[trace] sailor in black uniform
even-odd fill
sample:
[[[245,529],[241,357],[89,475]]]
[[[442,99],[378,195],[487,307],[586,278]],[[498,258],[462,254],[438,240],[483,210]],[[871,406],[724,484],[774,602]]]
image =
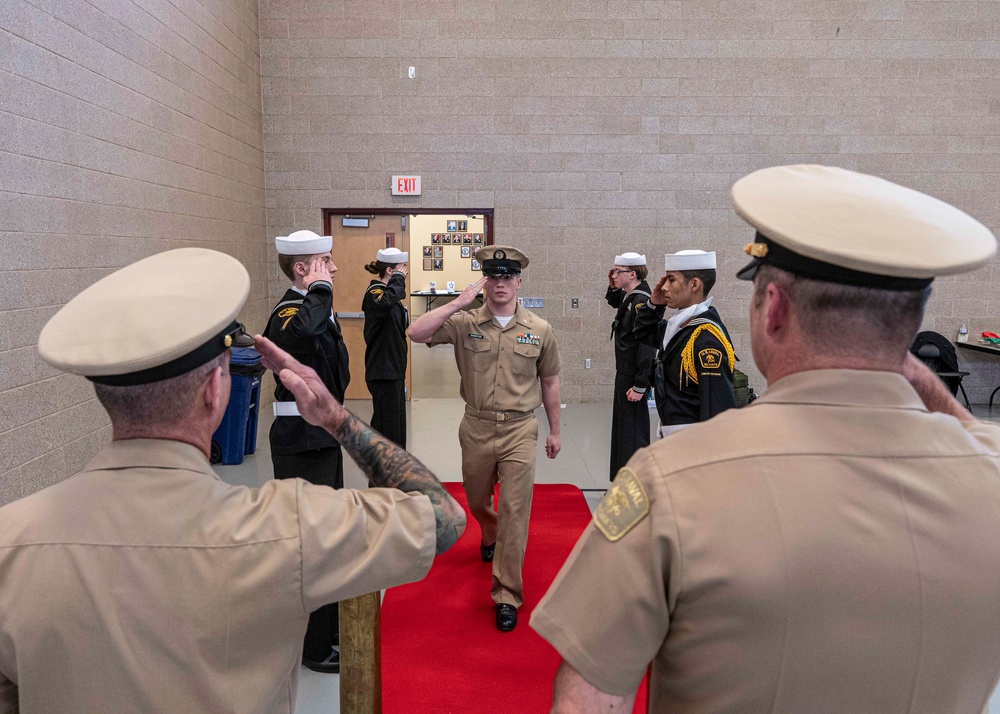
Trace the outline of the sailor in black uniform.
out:
[[[605,297],[609,305],[618,309],[612,327],[611,338],[615,345],[616,373],[614,391],[610,467],[610,479],[613,480],[618,472],[638,449],[650,445],[649,415],[647,397],[655,348],[636,339],[633,330],[636,314],[644,307],[650,296],[650,289],[645,279],[648,273],[645,256],[631,251],[615,257],[615,266],[609,272],[609,286]]]
[[[408,326],[408,313],[405,307],[407,266],[408,254],[395,247],[378,251],[376,260],[366,265],[365,270],[378,276],[378,280],[372,280],[365,293],[361,307],[365,315],[364,338],[366,343],[365,360],[365,381],[373,400],[373,411],[371,426],[386,437],[406,449],[406,435],[405,373],[407,361],[407,340],[405,332]]]
[[[337,269],[332,260],[332,236],[323,237],[307,230],[301,230],[275,240],[281,270],[293,283],[273,310],[263,334],[302,363],[313,368],[336,399],[342,403],[350,377],[347,350],[333,312],[333,276]],[[275,418],[269,433],[270,448],[275,478],[302,478],[312,483],[339,489],[344,485],[343,458],[340,444],[324,429],[307,423],[299,414],[294,397],[275,374]],[[303,664],[315,672],[339,672],[339,652],[333,647],[339,644],[338,604],[332,603],[311,614],[304,643]]]
[[[659,436],[664,437],[691,424],[706,420],[735,405],[733,378],[736,358],[729,335],[708,294],[715,283],[716,271],[715,253],[696,250],[687,250],[666,256],[665,274],[656,285],[646,306],[637,312],[633,334],[641,341],[658,346],[654,374],[654,394],[660,419]],[[663,318],[666,307],[679,311],[667,320]]]

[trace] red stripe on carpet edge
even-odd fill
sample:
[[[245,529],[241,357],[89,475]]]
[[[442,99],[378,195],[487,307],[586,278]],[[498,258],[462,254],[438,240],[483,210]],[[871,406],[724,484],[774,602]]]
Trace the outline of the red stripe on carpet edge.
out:
[[[383,709],[388,714],[463,714],[467,712],[515,713],[546,712],[550,707],[552,682],[560,660],[558,653],[529,627],[530,614],[555,577],[592,516],[581,491],[570,485],[535,485],[528,543],[523,570],[525,604],[518,611],[518,627],[511,633],[500,633],[495,627],[493,604],[490,594],[491,564],[481,562],[479,551],[480,529],[469,513],[461,483],[445,483],[447,490],[463,505],[468,518],[466,531],[453,548],[436,559],[427,577],[420,582],[388,589],[381,609]],[[644,714],[646,694],[643,682],[634,711]]]

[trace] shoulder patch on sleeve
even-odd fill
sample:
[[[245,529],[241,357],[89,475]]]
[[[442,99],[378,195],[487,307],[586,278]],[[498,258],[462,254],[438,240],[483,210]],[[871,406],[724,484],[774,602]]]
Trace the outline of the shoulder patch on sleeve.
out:
[[[700,364],[703,369],[717,369],[721,367],[722,361],[722,353],[720,350],[712,348],[707,348],[698,352],[698,359]]]
[[[369,291],[372,296],[377,300],[375,301],[381,301],[385,291],[381,288],[373,288],[369,290]]]
[[[645,306],[647,304],[644,302],[636,302],[634,306],[635,307],[635,311],[638,312],[641,308]]]
[[[626,466],[618,472],[612,486],[595,510],[594,517],[595,524],[600,531],[609,541],[614,542],[622,538],[630,530],[649,514],[649,500],[641,483],[635,473]]]
[[[282,310],[277,314],[278,318],[284,320],[281,326],[282,331],[285,329],[293,317],[298,313],[299,309],[298,307],[289,307]]]

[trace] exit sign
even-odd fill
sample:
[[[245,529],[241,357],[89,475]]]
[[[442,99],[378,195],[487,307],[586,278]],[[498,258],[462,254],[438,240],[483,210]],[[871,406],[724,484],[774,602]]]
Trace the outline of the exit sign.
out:
[[[421,193],[421,176],[396,176],[395,174],[392,178],[392,195],[408,195],[419,196]]]

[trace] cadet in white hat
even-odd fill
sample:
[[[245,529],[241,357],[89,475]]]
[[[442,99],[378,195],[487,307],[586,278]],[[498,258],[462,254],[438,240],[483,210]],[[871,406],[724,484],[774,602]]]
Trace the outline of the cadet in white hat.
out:
[[[695,249],[688,249],[665,255],[665,273],[653,290],[647,306],[637,312],[634,329],[637,339],[659,350],[654,363],[654,394],[660,422],[658,433],[661,437],[710,418],[735,405],[733,382],[736,358],[728,332],[709,295],[716,281],[716,253]],[[664,320],[666,308],[678,311]]]
[[[338,401],[343,401],[350,378],[348,352],[333,310],[333,283],[337,268],[332,259],[332,237],[318,235],[308,230],[299,230],[288,235],[275,238],[279,268],[293,282],[271,312],[264,335],[318,373],[324,384]],[[275,374],[274,410],[275,416],[269,434],[271,456],[275,479],[302,477],[315,484],[338,488],[343,488],[343,456],[339,442],[324,429],[306,422],[300,415],[293,394]],[[339,641],[338,605],[333,603],[314,613],[310,619],[303,654],[303,663],[315,672],[339,672],[339,651],[334,647]]]
[[[421,578],[430,567],[435,550],[444,551],[461,533],[465,515],[424,467],[346,411],[296,363],[262,337],[257,344],[267,362],[288,377],[314,418],[337,432],[365,467],[374,486],[399,485],[403,490],[372,488],[347,497],[300,480],[270,481],[257,490],[224,483],[209,465],[212,438],[226,411],[230,392],[229,347],[247,341],[237,320],[250,291],[250,275],[236,259],[212,250],[189,248],[157,254],[115,272],[83,291],[55,314],[41,331],[38,352],[49,365],[90,379],[111,420],[112,439],[77,475],[0,508],[0,711],[232,711],[287,712],[295,697],[303,637],[309,612],[330,602]]]
[[[616,312],[611,334],[615,349],[616,374],[613,401],[612,433],[609,476],[611,481],[636,450],[650,444],[649,410],[646,402],[655,348],[636,339],[632,333],[637,312],[644,307],[650,296],[650,289],[647,281],[646,256],[633,252],[626,252],[614,258],[614,267],[609,270],[606,301]]]
[[[365,270],[378,278],[371,281],[365,292],[361,306],[365,317],[364,336],[366,344],[365,359],[365,381],[373,400],[372,427],[402,447],[406,448],[406,418],[405,379],[407,359],[407,341],[405,333],[409,323],[406,302],[406,284],[408,254],[392,246],[378,251],[376,259],[365,265]]]
[[[997,245],[989,230],[953,206],[879,178],[821,165],[767,168],[738,181],[732,191],[737,210],[759,234],[751,245],[753,282],[749,319],[753,351],[769,390],[745,409],[733,409],[640,451],[617,480],[547,595],[535,610],[531,624],[563,655],[554,710],[565,701],[598,701],[609,710],[627,710],[650,661],[649,711],[810,712],[980,713],[995,687],[1000,669],[1000,578],[1000,425],[977,421],[957,403],[942,381],[908,353],[934,277],[972,269],[992,261]]]

